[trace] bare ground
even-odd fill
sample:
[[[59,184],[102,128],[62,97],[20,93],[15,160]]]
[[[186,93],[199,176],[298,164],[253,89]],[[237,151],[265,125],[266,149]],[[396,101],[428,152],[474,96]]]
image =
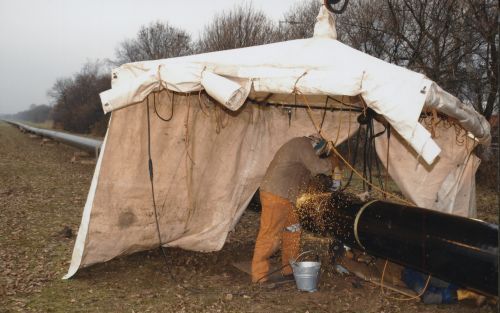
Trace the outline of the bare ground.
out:
[[[77,233],[83,207],[93,171],[93,166],[70,162],[75,150],[64,145],[40,146],[40,139],[30,138],[13,127],[0,122],[0,312],[377,312],[496,312],[496,306],[486,305],[479,308],[472,303],[466,302],[453,305],[424,305],[415,301],[399,301],[390,299],[381,293],[380,289],[368,283],[358,284],[354,277],[341,277],[333,271],[326,252],[325,242],[310,235],[305,236],[303,243],[321,255],[324,264],[319,292],[313,293],[298,292],[293,284],[265,287],[250,285],[248,276],[232,267],[231,262],[250,260],[258,225],[259,214],[251,211],[246,213],[222,250],[214,253],[200,253],[167,248],[168,267],[157,250],[147,251],[120,258],[82,270],[73,279],[65,281],[60,278],[67,272],[75,237],[67,238],[63,229],[67,226]],[[496,192],[478,189],[479,217],[492,222],[497,222],[497,201]]]

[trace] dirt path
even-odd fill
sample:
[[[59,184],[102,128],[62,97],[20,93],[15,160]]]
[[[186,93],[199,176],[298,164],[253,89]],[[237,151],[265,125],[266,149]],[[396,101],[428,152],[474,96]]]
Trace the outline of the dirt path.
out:
[[[356,284],[353,277],[342,277],[332,272],[322,241],[306,235],[305,242],[321,256],[324,262],[320,291],[312,294],[298,292],[292,284],[271,288],[249,285],[249,277],[232,267],[231,263],[250,259],[258,225],[258,213],[248,211],[244,216],[222,251],[214,253],[199,253],[167,248],[168,268],[157,250],[144,252],[120,258],[82,270],[75,278],[67,281],[60,280],[68,268],[75,237],[66,238],[63,229],[68,225],[76,235],[94,166],[69,162],[75,149],[63,145],[40,146],[40,140],[31,138],[8,125],[0,122],[0,312],[229,312],[462,312],[493,312],[497,309],[491,306],[475,307],[471,302],[454,305],[428,306],[412,301],[394,301],[381,296],[380,289],[367,283]]]

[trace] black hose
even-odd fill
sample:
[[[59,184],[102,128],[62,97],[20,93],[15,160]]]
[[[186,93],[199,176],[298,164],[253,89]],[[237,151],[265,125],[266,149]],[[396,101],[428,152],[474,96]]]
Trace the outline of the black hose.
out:
[[[153,102],[155,114],[156,114],[158,118],[159,118],[163,121],[167,122],[171,120],[173,118],[174,110],[175,93],[172,93],[171,112],[169,117],[167,118],[161,116],[158,112],[156,106],[156,94],[153,94],[154,100]],[[149,96],[148,98],[148,103],[149,101]],[[148,109],[149,111],[149,107],[148,105]]]
[[[380,131],[379,133],[375,134],[374,133],[373,118],[370,123],[372,123],[371,124],[370,145],[372,150],[371,153],[375,161],[375,167],[377,171],[377,176],[379,185],[382,189],[384,186],[382,180],[381,170],[380,163],[379,159],[376,153],[375,142],[374,143],[375,138],[380,136],[384,134],[384,133],[387,129],[388,128],[384,126],[384,130]],[[387,186],[384,187],[387,188]]]
[[[153,164],[151,154],[151,142],[150,119],[149,100],[148,96],[146,105],[147,107],[147,126],[148,148],[148,166],[149,174],[151,189],[152,199],[154,212],[157,234],[159,242],[159,248],[162,254],[166,265],[168,265],[168,260],[165,252],[163,246],[159,224],[156,203],[154,185]]]
[[[361,137],[360,133],[361,131],[362,130],[358,129],[356,137],[356,142],[354,150],[354,153],[351,163],[354,168],[356,166],[358,150]],[[351,183],[354,172],[354,171],[352,168],[350,174],[348,181],[347,182],[342,189],[343,192],[350,184]]]

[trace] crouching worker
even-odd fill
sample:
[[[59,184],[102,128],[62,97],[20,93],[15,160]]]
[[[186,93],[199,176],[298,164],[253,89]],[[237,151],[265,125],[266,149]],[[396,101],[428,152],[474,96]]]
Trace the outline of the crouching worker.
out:
[[[275,155],[267,170],[260,188],[260,198],[262,207],[259,232],[256,240],[252,263],[252,283],[268,281],[271,255],[279,249],[281,242],[282,278],[288,278],[292,274],[292,270],[288,260],[294,259],[298,256],[300,248],[301,227],[294,206],[297,197],[302,189],[306,187],[309,181],[314,175],[321,174],[332,175],[332,162],[328,157],[331,150],[326,142],[316,137],[309,136],[292,139],[283,145]]]

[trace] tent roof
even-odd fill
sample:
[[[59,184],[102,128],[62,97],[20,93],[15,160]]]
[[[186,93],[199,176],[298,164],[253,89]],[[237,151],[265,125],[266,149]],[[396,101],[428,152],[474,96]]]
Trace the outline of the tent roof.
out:
[[[361,96],[366,105],[385,117],[392,126],[428,164],[432,163],[441,150],[424,127],[417,122],[424,106],[433,108],[455,119],[482,143],[490,143],[489,124],[479,113],[443,90],[435,83],[422,74],[386,62],[356,50],[334,39],[336,35],[331,16],[323,7],[319,14],[313,38],[275,43],[271,44],[167,59],[125,64],[113,71],[112,89],[101,93],[104,112],[110,112],[142,101],[152,92],[165,88],[172,91],[188,93],[204,90],[219,102],[234,111],[239,110],[249,95],[266,93],[273,94],[291,94],[337,96]]]

